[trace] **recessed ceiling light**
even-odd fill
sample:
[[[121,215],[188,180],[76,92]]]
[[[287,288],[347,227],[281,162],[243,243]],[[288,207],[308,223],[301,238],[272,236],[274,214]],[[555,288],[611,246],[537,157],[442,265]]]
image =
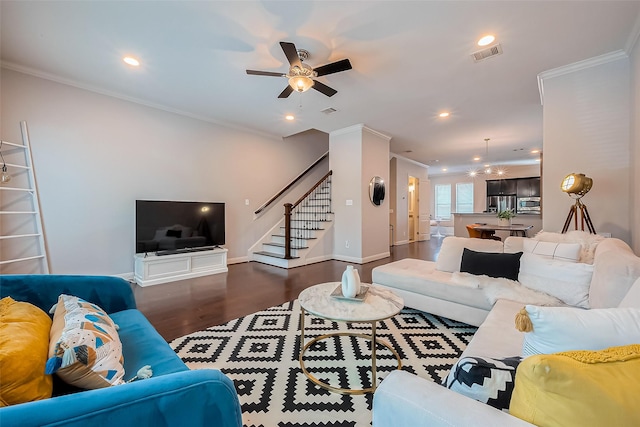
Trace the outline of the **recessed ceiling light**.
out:
[[[473,157],[474,162],[475,161],[478,161],[482,159],[480,158],[482,157],[477,156]]]
[[[449,116],[451,114],[448,112],[443,112],[439,114],[439,117],[444,118]]]
[[[541,159],[539,158],[536,159],[537,162],[541,162]]]
[[[140,65],[140,64],[139,60],[135,58],[130,56],[127,56],[123,58],[123,61],[127,64],[136,67]]]
[[[531,149],[531,154],[537,154],[541,151],[537,149],[533,149],[532,151]]]
[[[285,119],[289,121],[292,121],[296,118],[293,115],[289,114],[290,115],[286,115],[285,118]]]
[[[446,172],[448,169],[446,167],[441,169],[443,170],[441,171]]]
[[[490,44],[495,40],[495,36],[491,35],[486,35],[479,39],[477,43],[480,46],[486,46]]]

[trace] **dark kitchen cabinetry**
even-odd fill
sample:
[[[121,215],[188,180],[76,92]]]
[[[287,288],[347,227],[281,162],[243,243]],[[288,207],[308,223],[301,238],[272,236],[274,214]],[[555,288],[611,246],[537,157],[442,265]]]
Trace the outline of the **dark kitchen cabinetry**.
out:
[[[540,177],[535,177],[531,178],[522,178],[517,180],[517,198],[526,197],[540,197]]]
[[[487,188],[487,196],[515,195],[516,195],[517,191],[517,179],[503,179],[499,180],[486,180]]]

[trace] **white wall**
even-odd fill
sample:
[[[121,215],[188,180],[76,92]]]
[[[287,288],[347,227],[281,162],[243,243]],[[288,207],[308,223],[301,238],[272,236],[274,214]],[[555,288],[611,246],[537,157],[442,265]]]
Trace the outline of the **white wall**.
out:
[[[392,179],[393,203],[389,206],[393,211],[390,215],[390,224],[393,225],[394,233],[394,245],[407,243],[409,242],[408,199],[408,180],[410,175],[421,180],[429,180],[428,167],[402,157],[396,157],[391,158],[392,165],[396,164]]]
[[[640,254],[640,149],[640,46],[640,37],[636,34],[635,44],[630,54],[631,64],[631,111],[631,153],[632,153],[630,193],[631,193],[631,214],[632,234],[631,238],[632,242],[632,247],[636,254]]]
[[[217,201],[226,202],[226,245],[230,259],[245,259],[248,249],[273,223],[256,226],[253,211],[328,150],[328,138],[301,142],[295,138],[279,139],[213,124],[7,70],[1,70],[1,135],[3,140],[20,142],[19,122],[26,119],[29,127],[52,272],[60,274],[127,274],[133,271],[135,199],[150,199]]]
[[[388,215],[390,203],[389,198],[389,146],[390,138],[364,126],[362,134],[362,172],[361,179],[363,190],[361,195],[363,208],[362,213],[362,256],[364,263],[389,256],[389,219]],[[385,197],[381,204],[377,206],[372,203],[370,197],[370,188],[369,184],[372,178],[377,176],[383,178],[385,185]]]
[[[361,127],[352,127],[331,133],[329,138],[330,168],[333,172],[332,179],[332,203],[335,221],[334,226],[334,256],[339,259],[355,262],[361,258],[362,248],[362,234],[361,219],[363,187],[361,181],[362,172],[361,151],[361,138],[362,132]]]
[[[388,199],[386,198],[380,206],[374,206],[369,200],[369,181],[374,176],[380,176],[387,184],[389,180],[389,138],[361,125],[357,125],[332,132],[329,137],[330,167],[333,172],[332,179],[332,189],[333,209],[335,214],[334,235],[334,259],[357,263],[362,263],[385,257],[389,255],[388,220]]]
[[[605,62],[596,58],[579,67],[567,68],[563,71],[552,70],[541,74],[544,91],[543,120],[543,196],[543,230],[560,232],[573,202],[558,186],[568,173],[583,173],[594,180],[593,188],[582,200],[588,207],[591,219],[597,232],[606,232],[629,243],[631,238],[630,207],[631,150],[630,143],[630,66],[627,56],[611,54]]]

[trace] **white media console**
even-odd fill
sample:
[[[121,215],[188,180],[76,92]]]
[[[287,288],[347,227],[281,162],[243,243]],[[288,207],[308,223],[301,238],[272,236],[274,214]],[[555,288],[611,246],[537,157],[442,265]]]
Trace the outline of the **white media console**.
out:
[[[227,249],[218,248],[212,250],[188,252],[157,256],[151,253],[146,254],[136,254],[134,271],[136,283],[141,286],[148,286],[214,274],[223,273],[228,271],[227,264]]]

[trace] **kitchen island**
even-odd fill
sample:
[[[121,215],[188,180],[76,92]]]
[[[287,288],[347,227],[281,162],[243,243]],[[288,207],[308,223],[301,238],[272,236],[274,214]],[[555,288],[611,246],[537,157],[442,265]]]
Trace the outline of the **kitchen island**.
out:
[[[497,213],[453,213],[454,235],[460,237],[469,237],[466,226],[470,224],[489,224],[494,225],[498,223]],[[542,228],[541,214],[517,214],[512,220],[512,224],[517,224],[530,225],[534,228],[529,229],[527,233],[528,237],[534,237]],[[495,235],[504,239],[509,236],[510,232],[497,230]]]

